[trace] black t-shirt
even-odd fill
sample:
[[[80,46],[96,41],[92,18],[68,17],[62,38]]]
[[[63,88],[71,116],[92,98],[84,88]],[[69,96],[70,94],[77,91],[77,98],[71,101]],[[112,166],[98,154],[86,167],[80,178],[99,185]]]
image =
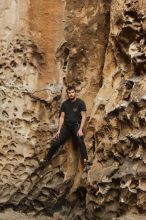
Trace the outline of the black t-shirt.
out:
[[[86,111],[86,106],[83,100],[82,100],[78,98],[74,101],[72,103],[70,99],[69,99],[63,102],[60,110],[60,114],[61,112],[65,112],[65,122],[73,123],[78,122],[80,123],[82,118],[81,113],[81,111]]]

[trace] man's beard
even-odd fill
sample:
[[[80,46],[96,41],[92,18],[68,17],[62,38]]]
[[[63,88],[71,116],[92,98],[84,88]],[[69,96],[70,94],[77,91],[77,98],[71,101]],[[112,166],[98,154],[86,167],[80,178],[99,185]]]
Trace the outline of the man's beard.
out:
[[[75,96],[71,97],[69,97],[70,100],[74,100],[75,98]]]

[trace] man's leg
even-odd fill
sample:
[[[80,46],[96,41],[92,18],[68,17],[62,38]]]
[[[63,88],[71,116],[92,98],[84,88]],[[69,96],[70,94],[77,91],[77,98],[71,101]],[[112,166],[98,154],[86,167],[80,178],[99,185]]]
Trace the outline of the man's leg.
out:
[[[61,130],[60,133],[59,137],[53,139],[51,143],[51,146],[46,157],[46,160],[50,161],[55,153],[56,153],[60,146],[62,144],[70,137],[70,133],[67,127],[64,125]]]
[[[84,136],[78,136],[77,134],[79,127],[80,126],[76,126],[72,131],[73,132],[72,139],[73,137],[73,142],[77,144],[80,148],[80,150],[81,156],[83,161],[88,160],[87,152],[86,147],[84,140]]]

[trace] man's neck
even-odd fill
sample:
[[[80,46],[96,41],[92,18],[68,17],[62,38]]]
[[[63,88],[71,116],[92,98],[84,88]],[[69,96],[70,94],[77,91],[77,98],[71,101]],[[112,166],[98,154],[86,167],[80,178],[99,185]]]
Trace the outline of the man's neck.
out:
[[[71,102],[75,102],[77,98],[76,96],[75,98],[71,100],[70,98],[70,100]]]

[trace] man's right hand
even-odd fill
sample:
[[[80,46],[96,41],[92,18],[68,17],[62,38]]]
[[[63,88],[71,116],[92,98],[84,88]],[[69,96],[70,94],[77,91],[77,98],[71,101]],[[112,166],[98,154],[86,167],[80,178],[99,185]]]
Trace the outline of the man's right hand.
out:
[[[58,138],[60,134],[60,131],[64,122],[65,112],[61,112],[61,114],[59,120],[59,124],[57,133],[53,136],[53,140],[55,138]]]
[[[55,134],[53,138],[58,138],[60,134],[60,130],[58,130],[56,134]]]

